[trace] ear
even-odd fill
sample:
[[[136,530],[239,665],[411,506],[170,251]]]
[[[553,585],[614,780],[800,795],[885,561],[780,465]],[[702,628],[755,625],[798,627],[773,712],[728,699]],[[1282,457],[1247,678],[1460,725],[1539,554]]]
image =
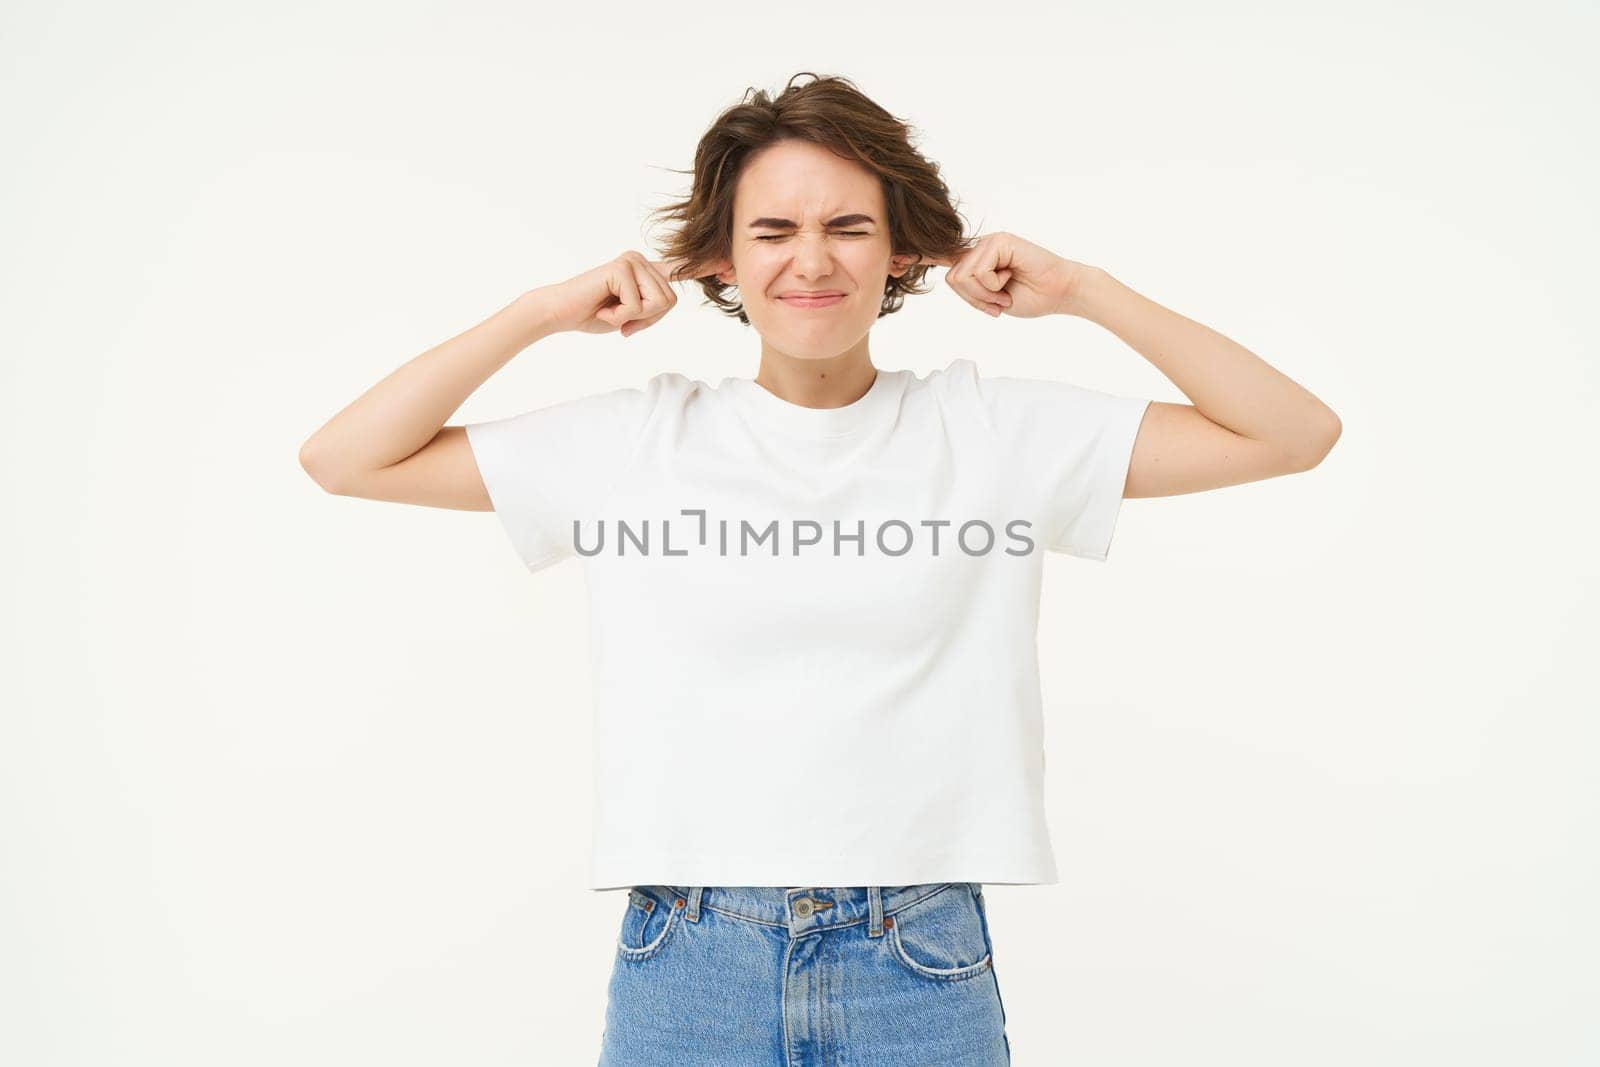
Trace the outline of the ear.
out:
[[[914,253],[892,255],[888,272],[890,277],[899,278],[911,268],[917,265],[921,257]]]

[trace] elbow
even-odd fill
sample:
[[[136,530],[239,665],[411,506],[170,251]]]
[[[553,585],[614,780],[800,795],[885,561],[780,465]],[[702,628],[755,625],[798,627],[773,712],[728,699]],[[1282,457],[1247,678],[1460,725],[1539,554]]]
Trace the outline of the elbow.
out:
[[[1342,423],[1336,413],[1328,409],[1326,415],[1326,420],[1320,439],[1320,450],[1317,455],[1316,462],[1320,463],[1331,451],[1339,439],[1342,433]]]
[[[1293,471],[1302,472],[1315,468],[1325,459],[1339,439],[1342,433],[1342,424],[1337,415],[1330,410],[1326,414],[1324,424],[1317,434],[1308,438],[1306,442],[1291,453],[1290,459]]]
[[[309,441],[302,445],[299,454],[299,462],[302,469],[323,491],[337,495],[338,491],[331,470],[318,458]]]

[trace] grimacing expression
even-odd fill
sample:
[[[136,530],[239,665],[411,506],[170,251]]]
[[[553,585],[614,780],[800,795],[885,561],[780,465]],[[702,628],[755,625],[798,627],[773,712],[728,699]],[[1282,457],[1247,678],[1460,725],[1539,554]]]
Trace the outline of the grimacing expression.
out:
[[[893,261],[883,193],[876,174],[814,143],[790,140],[768,146],[748,158],[735,191],[731,241],[731,270],[718,277],[738,284],[745,313],[766,342],[788,354],[804,358],[830,358],[856,344],[876,322],[888,276],[900,277],[915,261],[915,256]],[[793,294],[827,290],[839,296],[810,302],[793,298]]]

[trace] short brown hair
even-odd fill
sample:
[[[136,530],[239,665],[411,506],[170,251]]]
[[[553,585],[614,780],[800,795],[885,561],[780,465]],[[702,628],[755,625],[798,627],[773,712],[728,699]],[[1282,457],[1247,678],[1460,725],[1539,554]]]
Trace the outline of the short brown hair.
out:
[[[674,272],[673,281],[681,280],[694,266],[731,258],[732,210],[737,181],[750,154],[791,138],[809,141],[859,163],[878,176],[884,194],[892,255],[913,254],[956,258],[975,242],[965,236],[964,217],[958,212],[936,164],[924,158],[912,143],[910,127],[863,94],[848,78],[797,72],[775,99],[762,90],[747,88],[744,100],[722,112],[699,140],[692,169],[693,178],[690,196],[649,213],[681,223],[660,247],[663,259],[684,261]],[[906,293],[928,293],[931,289],[918,287],[929,267],[915,264],[900,277],[888,277],[878,318],[899,310]],[[742,302],[726,296],[731,287],[710,276],[697,279],[712,304],[749,325]],[[807,74],[814,80],[798,86],[794,82]]]

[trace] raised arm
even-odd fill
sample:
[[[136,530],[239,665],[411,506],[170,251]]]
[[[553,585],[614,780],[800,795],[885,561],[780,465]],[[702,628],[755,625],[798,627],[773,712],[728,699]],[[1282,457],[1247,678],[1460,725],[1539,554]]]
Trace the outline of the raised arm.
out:
[[[1091,320],[1111,331],[1151,362],[1194,403],[1189,405],[1152,401],[1139,430],[1124,491],[1126,498],[1185,494],[1308,470],[1320,463],[1339,438],[1343,426],[1335,413],[1317,397],[1237,342],[1139,294],[1100,268],[1086,268],[1079,274],[1061,311]]]
[[[671,287],[676,261],[650,261],[636,251],[628,251],[564,282],[528,291],[479,324],[406,362],[340,411],[302,445],[299,456],[302,468],[326,491],[339,495],[464,510],[494,511],[463,427],[444,423],[479,386],[525,348],[554,333],[572,331],[591,333],[622,332],[626,337],[650,326],[673,308],[678,300]],[[714,263],[705,273],[722,268]]]
[[[324,490],[335,494],[465,510],[493,510],[461,428],[444,426],[445,422],[481,384],[523,350],[553,332],[549,301],[539,289],[521,295],[482,322],[406,362],[342,409],[300,447],[300,465]]]
[[[922,256],[920,263],[947,266],[946,280],[967,303],[990,315],[1029,318],[1059,314],[1077,315],[1105,327],[1146,358],[1194,402],[1190,405],[1150,401],[1138,429],[1123,494],[1126,498],[1184,494],[1309,470],[1323,459],[1341,435],[1341,420],[1319,398],[1236,342],[1137,293],[1100,268],[1070,260],[1003,230],[980,238],[974,246],[953,256]]]

